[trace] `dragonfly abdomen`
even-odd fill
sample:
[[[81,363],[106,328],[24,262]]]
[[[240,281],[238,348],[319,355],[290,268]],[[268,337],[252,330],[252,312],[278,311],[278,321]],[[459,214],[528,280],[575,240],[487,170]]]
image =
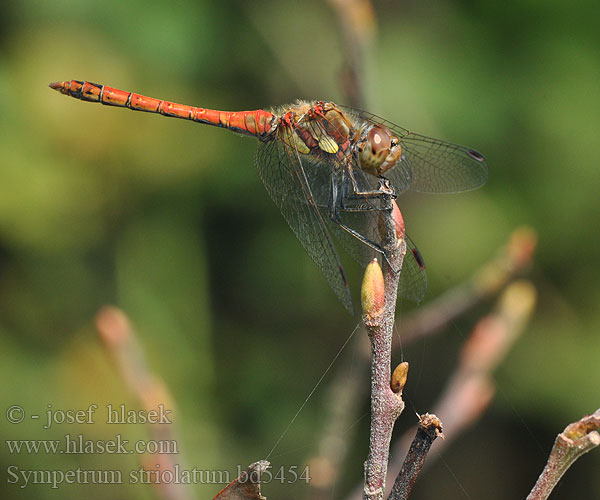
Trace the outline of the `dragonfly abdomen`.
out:
[[[84,101],[99,102],[105,105],[128,108],[134,110],[160,114],[164,116],[179,118],[229,129],[236,132],[257,136],[269,134],[273,117],[272,113],[262,110],[244,111],[238,112],[220,111],[180,104],[150,97],[94,83],[73,80],[69,81],[51,83],[50,87],[64,94]]]
[[[236,132],[245,133],[252,135],[266,135],[271,129],[271,125],[273,118],[273,114],[269,112],[261,110],[234,112],[227,112],[201,108],[192,108],[190,119],[197,122],[223,127]]]

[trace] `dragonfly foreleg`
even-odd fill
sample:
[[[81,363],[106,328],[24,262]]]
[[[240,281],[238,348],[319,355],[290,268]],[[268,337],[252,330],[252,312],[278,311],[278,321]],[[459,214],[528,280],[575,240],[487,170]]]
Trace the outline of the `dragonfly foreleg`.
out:
[[[362,191],[358,184],[356,177],[352,168],[350,167],[343,170],[343,176],[347,172],[352,183],[353,190],[353,194],[358,197],[367,198],[372,198],[381,199],[385,195],[391,195],[394,200],[396,195],[391,185],[387,179],[383,177],[379,177],[379,184],[377,189]]]
[[[354,211],[352,210],[342,208],[343,196],[340,196],[339,189],[338,180],[335,173],[332,173],[330,185],[331,189],[329,200],[329,217],[334,223],[360,241],[374,250],[385,255],[383,248],[377,243],[366,237],[359,232],[355,230],[343,223],[340,214],[340,209],[346,211]],[[355,211],[361,211],[372,210],[370,209],[361,209],[357,208]]]
[[[338,195],[340,209],[345,212],[361,212],[376,211],[380,210],[379,204],[375,205],[371,200],[380,199],[382,194],[379,190],[365,191],[360,191],[355,178],[351,175],[347,174],[345,169],[337,173],[338,177],[341,173],[341,195]],[[346,189],[348,177],[351,181],[351,185]]]
[[[343,222],[341,216],[340,211],[345,212],[355,212],[386,211],[390,209],[369,205],[350,207],[344,206],[345,197],[340,195],[339,180],[336,173],[332,173],[330,184],[331,191],[330,193],[328,210],[330,219],[341,228],[364,244],[383,255],[391,270],[395,273],[400,272],[392,264],[383,247],[378,243],[360,233]],[[372,192],[377,194],[377,198],[381,198],[384,195],[393,195],[393,190],[386,179],[381,178],[378,190]],[[344,176],[342,172],[342,187]]]

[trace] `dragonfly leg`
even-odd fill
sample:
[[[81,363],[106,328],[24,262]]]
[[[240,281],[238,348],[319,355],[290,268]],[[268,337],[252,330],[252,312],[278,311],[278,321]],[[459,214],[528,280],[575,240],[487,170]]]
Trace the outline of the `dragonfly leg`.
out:
[[[366,198],[375,198],[379,199],[385,195],[391,195],[395,200],[396,195],[391,185],[388,180],[384,177],[379,176],[379,187],[375,190],[361,191],[355,176],[352,168],[348,168],[347,171],[352,183],[354,193],[353,194],[359,197]],[[345,175],[346,171],[345,169],[342,175]]]
[[[343,223],[341,219],[340,210],[344,212],[359,212],[382,211],[387,209],[370,205],[357,207],[348,207],[344,205],[345,196],[339,194],[339,179],[335,173],[332,173],[330,185],[331,189],[329,200],[329,216],[331,220],[341,228],[366,245],[384,256],[388,264],[394,273],[398,273],[400,271],[394,267],[391,262],[382,246],[376,242],[366,237],[362,234],[354,229]],[[375,197],[379,198],[390,191],[389,181],[383,178],[380,182],[380,188],[376,191],[369,192],[371,195],[364,198]],[[344,174],[342,171],[342,186],[343,184]]]
[[[331,188],[331,191],[329,199],[329,205],[328,209],[330,219],[341,228],[366,245],[384,256],[390,265],[389,260],[386,255],[384,250],[379,244],[363,235],[359,232],[353,229],[342,222],[339,211],[341,209],[345,211],[371,211],[373,208],[367,208],[363,209],[357,208],[353,210],[342,207],[344,197],[339,195],[338,183],[334,173],[332,175],[330,184]]]
[[[341,190],[342,194],[338,196],[339,206],[343,212],[357,212],[380,211],[380,207],[370,203],[370,199],[380,199],[383,193],[379,190],[367,191],[359,191],[356,180],[352,175],[348,175],[344,169],[341,172]],[[346,189],[345,188],[348,176],[352,182],[352,191],[349,193],[345,193]],[[348,206],[347,202],[362,203],[362,204],[352,206]],[[333,178],[332,176],[332,182],[334,182]]]
[[[396,275],[400,271],[397,269],[393,266],[384,249],[377,243],[367,238],[360,233],[344,224],[341,220],[332,217],[333,222],[363,243],[379,253],[382,254],[390,268]]]

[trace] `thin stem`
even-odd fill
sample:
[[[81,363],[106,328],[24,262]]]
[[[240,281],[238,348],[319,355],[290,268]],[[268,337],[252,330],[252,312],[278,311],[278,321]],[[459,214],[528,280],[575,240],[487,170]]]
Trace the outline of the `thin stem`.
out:
[[[439,436],[443,436],[442,431],[442,423],[435,415],[426,414],[419,417],[420,422],[415,436],[389,496],[387,500],[405,500],[409,497],[418,475],[420,472],[433,442]]]
[[[578,458],[592,449],[600,445],[600,408],[592,415],[588,415],[566,427],[557,437],[545,467],[526,500],[546,500],[558,482],[567,470]]]
[[[371,421],[369,453],[365,466],[365,481],[362,497],[366,500],[381,500],[383,497],[387,472],[390,442],[395,421],[404,409],[404,403],[400,394],[394,393],[390,387],[392,338],[397,294],[398,281],[406,248],[403,237],[398,237],[394,216],[392,192],[382,197],[382,227],[384,246],[386,257],[383,262],[384,306],[373,314],[366,310],[363,319],[368,332],[372,350],[371,367]]]

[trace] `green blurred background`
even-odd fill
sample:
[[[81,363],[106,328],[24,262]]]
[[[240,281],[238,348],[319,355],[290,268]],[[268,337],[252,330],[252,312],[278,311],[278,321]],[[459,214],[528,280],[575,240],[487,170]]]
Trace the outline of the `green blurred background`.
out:
[[[105,439],[120,433],[131,440],[148,437],[145,426],[63,425],[44,430],[34,420],[11,426],[4,417],[5,407],[18,403],[30,414],[48,409],[86,409],[90,403],[137,405],[95,334],[93,317],[102,304],[115,303],[132,318],[152,371],[164,378],[176,402],[174,418],[184,461],[190,469],[233,469],[265,457],[356,324],[340,305],[270,200],[253,168],[254,141],[225,131],[186,122],[78,102],[51,91],[46,85],[54,80],[84,79],[183,103],[235,110],[274,106],[303,97],[344,101],[341,89],[342,43],[336,18],[325,2],[102,1],[92,2],[18,0],[0,6],[0,362],[2,407],[0,455],[2,498],[158,498],[149,485],[19,487],[8,483],[7,466],[24,469],[119,468],[125,471],[139,467],[137,456],[9,454],[4,439],[59,439],[66,433],[85,433],[89,439]],[[570,422],[600,407],[600,272],[597,227],[600,205],[597,151],[600,122],[600,39],[598,2],[519,1],[489,2],[440,0],[431,2],[374,2],[379,28],[370,58],[370,111],[424,134],[473,146],[486,154],[490,167],[490,181],[479,191],[453,196],[408,195],[400,200],[407,227],[428,263],[429,300],[462,281],[493,255],[515,227],[527,223],[539,232],[539,249],[532,275],[539,292],[539,305],[532,324],[495,375],[499,394],[481,422],[452,445],[418,485],[420,498],[525,498],[543,465],[555,435]],[[487,304],[449,327],[442,337],[422,341],[403,352],[411,365],[409,405],[397,429],[414,424],[414,411],[429,411],[455,362],[456,352]],[[324,421],[327,377],[270,458],[274,466],[301,464],[314,453]],[[600,453],[597,449],[570,469],[553,498],[600,498]],[[368,435],[368,402],[364,400],[353,433],[351,455],[331,498],[340,497],[361,480]],[[268,484],[262,489],[270,499],[301,498],[308,493],[304,484]],[[200,484],[192,490],[196,498],[211,498],[221,486]],[[358,288],[360,269],[348,262],[354,289]]]

